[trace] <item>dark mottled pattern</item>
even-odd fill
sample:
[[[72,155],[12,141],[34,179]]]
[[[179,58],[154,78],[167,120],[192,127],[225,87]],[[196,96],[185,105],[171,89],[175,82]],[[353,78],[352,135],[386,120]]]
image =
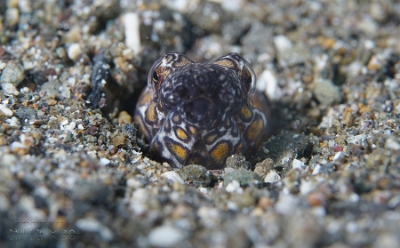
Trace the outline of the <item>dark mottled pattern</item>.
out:
[[[255,75],[248,63],[239,54],[229,54],[210,62],[204,63],[196,63],[179,53],[168,53],[155,62],[149,73],[147,86],[140,98],[135,113],[135,118],[150,143],[150,151],[178,168],[191,163],[201,164],[210,169],[224,168],[227,157],[235,153],[250,154],[260,143],[267,133],[267,107],[261,96],[255,93]]]

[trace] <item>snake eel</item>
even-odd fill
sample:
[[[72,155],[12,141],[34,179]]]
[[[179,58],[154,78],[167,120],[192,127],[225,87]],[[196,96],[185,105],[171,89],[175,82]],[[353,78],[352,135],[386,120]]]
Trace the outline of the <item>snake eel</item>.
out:
[[[146,87],[139,98],[134,117],[149,143],[150,152],[165,161],[178,168],[190,164],[199,164],[209,169],[221,169],[225,167],[227,157],[236,153],[248,156],[256,150],[268,134],[268,105],[265,97],[255,90],[256,77],[248,62],[240,54],[231,53],[209,62],[202,63],[194,62],[184,55],[179,53],[167,53],[155,62],[149,73]]]

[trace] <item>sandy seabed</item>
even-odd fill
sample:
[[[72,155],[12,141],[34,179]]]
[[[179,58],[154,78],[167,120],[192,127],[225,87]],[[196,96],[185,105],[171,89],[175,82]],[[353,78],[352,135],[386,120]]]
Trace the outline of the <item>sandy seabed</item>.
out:
[[[209,0],[140,1],[66,0],[57,1],[33,0],[9,0],[0,2],[0,241],[1,247],[335,247],[398,247],[400,243],[400,143],[399,135],[400,97],[400,4],[396,1],[313,1],[285,0],[281,1]],[[143,150],[143,141],[131,119],[138,95],[146,83],[147,74],[153,62],[167,51],[176,51],[186,54],[195,61],[206,61],[230,52],[240,53],[251,63],[258,79],[256,88],[266,94],[271,106],[271,136],[250,159],[235,155],[229,158],[224,171],[208,171],[198,164],[179,169],[151,160]]]

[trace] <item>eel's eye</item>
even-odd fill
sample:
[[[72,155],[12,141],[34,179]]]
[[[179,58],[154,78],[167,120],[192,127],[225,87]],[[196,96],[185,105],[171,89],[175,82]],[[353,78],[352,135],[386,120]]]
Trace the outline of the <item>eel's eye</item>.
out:
[[[157,74],[156,70],[154,70],[152,77],[153,82],[158,83],[159,82],[159,78]]]
[[[252,87],[255,87],[253,86],[252,86],[254,78],[253,79],[254,74],[251,73],[249,69],[245,67],[242,72],[241,79],[242,84],[245,91],[247,92],[251,91]]]

